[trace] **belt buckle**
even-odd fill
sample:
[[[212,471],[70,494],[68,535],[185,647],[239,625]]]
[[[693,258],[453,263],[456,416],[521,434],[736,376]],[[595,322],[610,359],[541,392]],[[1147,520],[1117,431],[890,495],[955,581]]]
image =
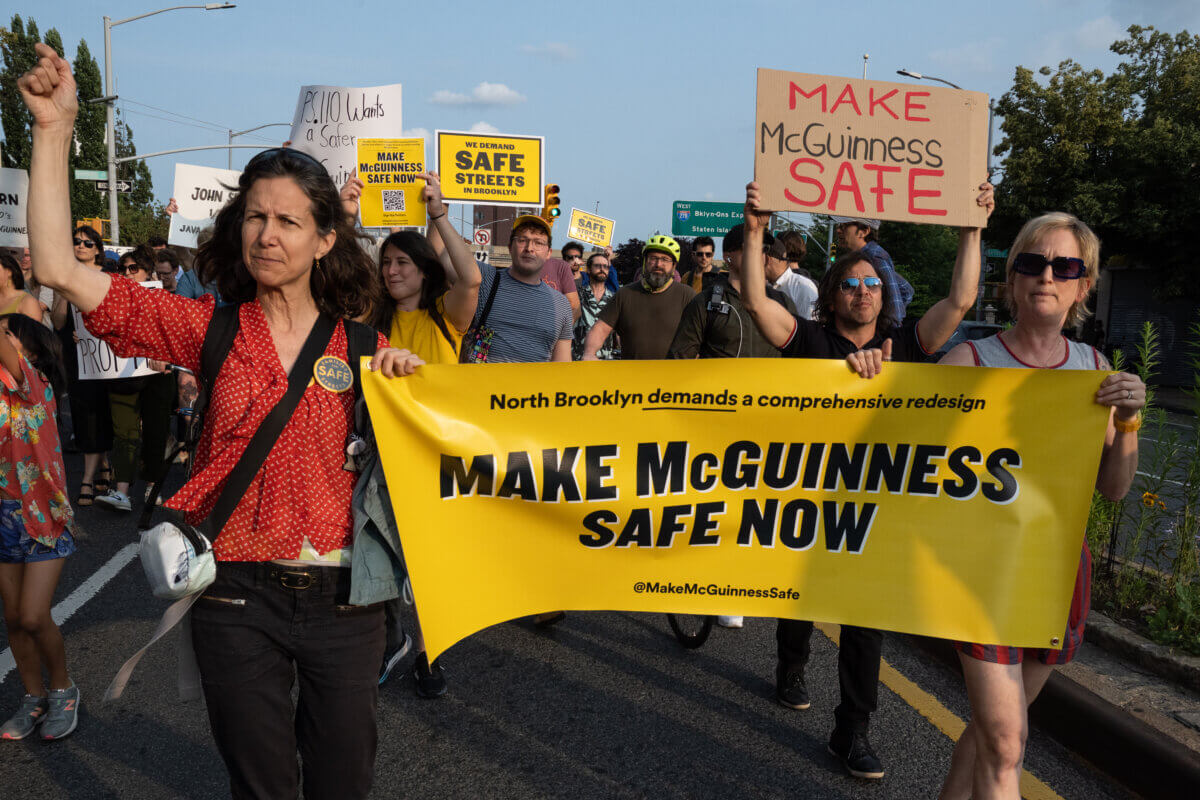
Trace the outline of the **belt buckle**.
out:
[[[313,582],[313,577],[309,572],[289,571],[281,571],[278,576],[281,585],[285,588],[295,590],[306,590],[312,586]]]

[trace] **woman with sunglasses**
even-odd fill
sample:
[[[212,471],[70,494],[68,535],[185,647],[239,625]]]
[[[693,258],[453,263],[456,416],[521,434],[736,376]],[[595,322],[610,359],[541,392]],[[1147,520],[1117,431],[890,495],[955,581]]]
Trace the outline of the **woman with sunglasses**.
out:
[[[1013,327],[989,338],[957,345],[938,363],[951,365],[1019,368],[1112,370],[1104,356],[1090,346],[1066,339],[1063,327],[1077,325],[1087,316],[1086,301],[1098,278],[1100,241],[1078,218],[1066,213],[1050,213],[1026,222],[1009,251],[1005,300],[1016,321]],[[941,798],[1017,798],[1028,725],[1027,708],[1043,687],[1055,665],[1070,662],[1081,643],[1090,602],[1091,556],[1084,540],[1062,649],[1013,648],[986,644],[955,643],[961,662],[972,712],[971,720],[956,745]],[[1137,375],[1116,372],[1101,379],[1094,401],[1112,409],[1096,483],[1097,489],[1111,500],[1120,500],[1130,490],[1137,466],[1140,412],[1145,403],[1145,386]]]
[[[51,309],[51,319],[63,343],[64,364],[68,379],[67,390],[73,426],[74,444],[84,455],[84,468],[79,490],[75,501],[77,506],[92,506],[96,494],[107,493],[111,485],[111,470],[107,455],[113,448],[112,418],[106,382],[99,380],[80,380],[75,339],[76,309],[70,302],[59,302]],[[106,263],[100,234],[90,226],[82,225],[74,229],[71,241],[75,264],[90,271],[101,272]]]
[[[383,603],[349,606],[352,525],[351,502],[357,475],[344,467],[355,399],[352,385],[316,370],[260,470],[212,544],[219,565],[216,579],[192,609],[192,638],[213,734],[230,775],[233,797],[298,797],[319,798],[362,798],[371,790],[376,742],[377,669],[385,647]],[[253,157],[240,176],[237,196],[215,216],[212,239],[197,254],[201,283],[216,282],[223,300],[238,304],[239,330],[215,379],[191,478],[169,501],[195,525],[207,517],[254,432],[286,393],[290,375],[314,327],[333,329],[322,357],[348,364],[351,338],[363,335],[378,348],[386,348],[386,338],[349,321],[367,315],[382,297],[377,270],[360,247],[331,177],[317,160],[292,149],[273,149]],[[19,80],[19,90],[34,119],[28,216],[30,245],[39,279],[64,293],[83,311],[89,330],[109,342],[120,355],[158,358],[199,373],[202,344],[216,305],[211,297],[193,300],[69,264],[64,247],[69,217],[68,156],[77,108],[77,89],[68,63],[47,46],[37,44],[38,63]],[[410,373],[420,361],[405,351],[380,349],[370,363],[387,377]],[[293,706],[291,691],[298,684],[298,705]],[[364,598],[384,600],[366,589]]]

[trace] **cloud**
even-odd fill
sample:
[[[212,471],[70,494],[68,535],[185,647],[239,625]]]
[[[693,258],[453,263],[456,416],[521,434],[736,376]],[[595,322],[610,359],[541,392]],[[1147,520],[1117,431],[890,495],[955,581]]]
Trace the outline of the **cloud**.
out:
[[[992,53],[1001,51],[1003,42],[998,36],[981,41],[972,41],[959,46],[932,51],[929,55],[930,61],[947,74],[937,76],[962,84],[961,80],[956,80],[955,76],[960,73],[967,72],[986,73],[994,70]],[[924,72],[918,66],[913,68]]]
[[[1125,29],[1110,16],[1105,16],[1084,23],[1077,27],[1073,35],[1074,42],[1078,47],[1089,50],[1107,50],[1113,42],[1123,39],[1125,35]]]
[[[494,126],[484,121],[480,121],[475,123],[469,128],[468,132],[473,133],[492,133],[490,134],[500,133],[500,130]]]
[[[485,81],[480,83],[467,94],[445,90],[438,90],[430,98],[431,103],[442,105],[461,105],[490,106],[513,105],[525,102],[525,96],[503,84],[497,83],[490,83]]]
[[[576,50],[566,43],[558,42],[548,42],[538,45],[526,44],[521,47],[521,51],[529,54],[545,56],[553,60],[562,61],[567,61],[574,60],[578,54]]]

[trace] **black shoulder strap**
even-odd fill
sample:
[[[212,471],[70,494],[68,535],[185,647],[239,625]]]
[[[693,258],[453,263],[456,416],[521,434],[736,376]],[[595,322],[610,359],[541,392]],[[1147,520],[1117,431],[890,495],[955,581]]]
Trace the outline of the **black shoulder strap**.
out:
[[[708,302],[704,304],[706,313],[706,321],[702,345],[706,344],[711,341],[714,324],[717,316],[708,306],[713,305],[720,305],[724,303],[724,284],[720,281],[716,281],[707,292],[709,298]]]
[[[475,328],[481,328],[485,326],[497,293],[500,283],[503,271],[497,268],[495,274],[495,279],[489,293],[488,298],[484,305],[480,319]]]
[[[451,346],[453,352],[457,355],[458,353],[457,347],[446,325],[442,315],[436,307],[426,309],[443,336]]]
[[[201,353],[199,379],[202,385],[202,391],[207,395],[211,394],[211,387],[228,355],[240,326],[239,310],[242,304],[235,304],[216,308],[206,330]]]
[[[370,357],[374,355],[377,349],[377,332],[370,326],[346,318],[343,323],[347,338],[347,353],[353,377],[354,391],[361,394],[360,361],[362,357]]]
[[[313,374],[314,364],[327,347],[336,326],[336,321],[322,314],[313,326],[288,377],[288,387],[286,393],[263,420],[230,474],[214,506],[203,527],[211,540],[218,534],[249,487],[294,411]]]

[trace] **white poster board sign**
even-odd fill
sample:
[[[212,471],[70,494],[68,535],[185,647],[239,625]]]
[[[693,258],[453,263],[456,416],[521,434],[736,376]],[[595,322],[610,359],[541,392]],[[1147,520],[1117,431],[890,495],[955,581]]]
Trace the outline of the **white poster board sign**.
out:
[[[28,243],[26,221],[26,212],[29,184],[28,173],[24,170],[8,168],[0,168],[0,246],[11,247],[27,247]]]
[[[323,164],[340,190],[356,167],[357,138],[400,138],[402,134],[401,99],[401,83],[362,88],[315,85],[301,87],[290,133],[291,146],[312,156]]]
[[[139,357],[131,358],[117,357],[108,344],[94,336],[86,329],[80,312],[72,306],[72,312],[74,319],[79,380],[103,380],[161,374],[147,366],[147,359]],[[144,287],[162,289],[162,284],[158,281],[149,281],[140,284]]]
[[[183,164],[177,164],[175,169],[174,190],[173,194],[179,211],[171,216],[168,244],[192,248],[198,247],[197,238],[200,231],[212,225],[212,219],[229,200],[236,195],[240,171]]]

